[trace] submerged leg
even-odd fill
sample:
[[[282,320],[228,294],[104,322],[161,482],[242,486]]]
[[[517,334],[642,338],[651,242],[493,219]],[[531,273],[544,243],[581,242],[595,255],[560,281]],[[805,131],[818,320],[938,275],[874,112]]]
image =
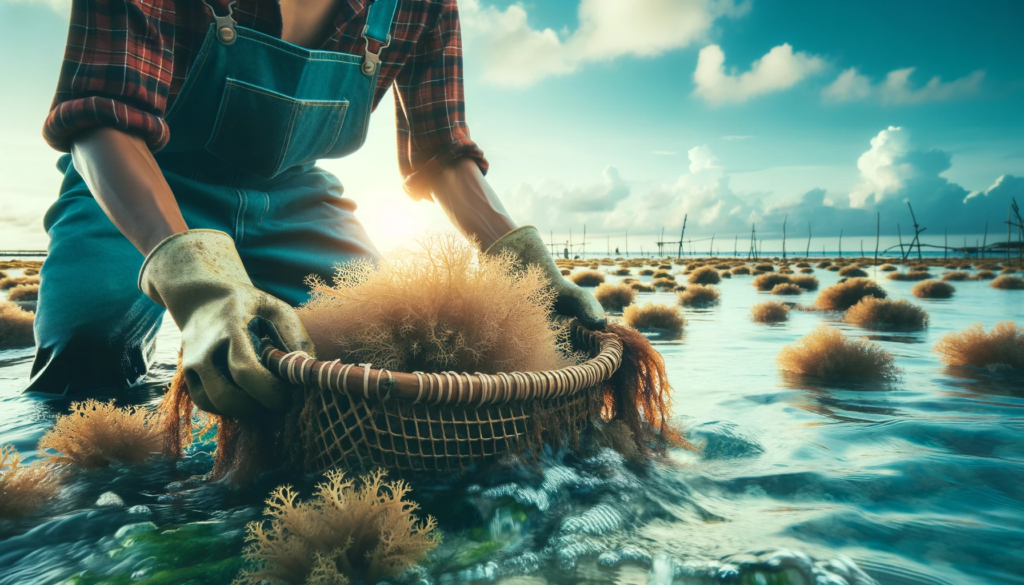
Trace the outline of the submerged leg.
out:
[[[138,290],[137,279],[144,257],[112,224],[75,171],[71,169],[66,176],[61,195],[47,213],[44,223],[51,240],[48,255],[43,265],[35,325],[37,350],[27,391],[58,395],[72,395],[103,389],[122,389],[138,381],[145,375],[155,347],[154,339],[165,310]]]

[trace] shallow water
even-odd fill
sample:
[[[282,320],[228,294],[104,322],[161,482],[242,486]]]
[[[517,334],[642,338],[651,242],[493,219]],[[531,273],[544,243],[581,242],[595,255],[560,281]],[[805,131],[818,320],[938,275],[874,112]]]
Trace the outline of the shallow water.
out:
[[[994,290],[984,281],[958,282],[951,300],[918,300],[909,295],[913,283],[887,280],[877,276],[891,297],[908,298],[928,310],[932,325],[923,332],[887,334],[846,326],[836,314],[793,311],[789,322],[771,327],[750,322],[749,307],[770,296],[755,290],[748,275],[722,281],[722,303],[709,309],[684,309],[689,323],[680,339],[653,339],[666,360],[675,391],[675,419],[703,449],[700,455],[679,451],[649,469],[635,469],[609,450],[585,460],[550,453],[543,469],[516,469],[439,486],[418,486],[412,496],[440,520],[445,541],[417,573],[402,580],[439,584],[499,581],[522,583],[788,583],[975,584],[1024,583],[1024,376],[983,369],[943,367],[931,349],[941,335],[980,321],[987,327],[1002,319],[1024,323],[1024,292]],[[42,583],[227,583],[237,574],[245,523],[261,516],[261,501],[273,486],[290,481],[307,495],[315,478],[269,477],[243,489],[201,483],[196,477],[209,470],[209,445],[203,445],[176,466],[160,460],[131,468],[114,468],[70,475],[58,501],[28,520],[0,523],[0,585]],[[904,375],[897,383],[847,385],[780,374],[774,360],[778,350],[825,321],[853,336],[874,339],[895,355]],[[0,443],[14,443],[23,455],[33,456],[35,444],[65,403],[46,403],[19,395],[30,368],[31,350],[0,351]],[[162,328],[153,384],[135,389],[125,401],[154,402],[173,367],[178,335],[169,319]],[[641,301],[675,302],[674,292],[639,295]],[[823,288],[839,280],[834,272],[815,270]],[[807,293],[794,300],[809,304],[816,293]]]

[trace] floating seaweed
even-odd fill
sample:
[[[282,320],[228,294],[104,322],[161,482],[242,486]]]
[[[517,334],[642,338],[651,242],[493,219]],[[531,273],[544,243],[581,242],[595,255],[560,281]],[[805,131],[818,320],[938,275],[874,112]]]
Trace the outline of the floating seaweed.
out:
[[[637,293],[629,284],[620,283],[614,284],[605,283],[599,285],[594,292],[594,296],[600,303],[605,310],[612,311],[620,311],[634,301]]]
[[[977,323],[959,332],[953,332],[945,334],[934,347],[934,351],[939,354],[941,361],[947,365],[985,367],[1001,365],[1024,370],[1024,328],[1011,321],[1004,321],[995,324],[987,333],[981,323]]]
[[[777,301],[766,301],[754,305],[751,309],[752,317],[755,322],[768,323],[768,324],[782,322],[788,320],[790,308],[787,304]]]
[[[605,278],[602,273],[592,269],[587,270],[574,273],[570,276],[570,280],[579,286],[586,287],[594,287],[605,282]]]
[[[912,294],[919,298],[928,298],[943,299],[950,298],[955,291],[955,287],[942,280],[931,279],[917,283],[911,290]]]
[[[60,476],[53,468],[40,462],[27,466],[21,465],[21,460],[15,448],[10,445],[0,446],[0,519],[21,517],[30,514],[58,495],[60,484]]]
[[[676,293],[680,303],[685,306],[703,307],[712,305],[719,302],[721,294],[717,289],[709,285],[695,284],[691,284]]]
[[[781,369],[799,374],[829,377],[842,377],[893,380],[897,379],[900,373],[892,356],[876,343],[862,340],[856,341],[849,339],[837,329],[826,325],[821,325],[795,343],[784,347],[777,357],[777,363]]]
[[[32,346],[34,342],[33,322],[35,314],[22,308],[14,303],[8,302],[0,302],[0,349],[9,349]]]
[[[29,301],[38,301],[39,284],[22,284],[22,285],[18,285],[10,289],[7,297],[8,301],[26,302]]]
[[[1024,290],[1024,278],[1006,275],[1001,275],[989,284],[993,288],[1007,290]]]
[[[865,278],[850,278],[824,289],[815,300],[814,307],[820,310],[837,311],[845,311],[867,296],[872,296],[878,298],[886,298],[887,294],[875,281]]]
[[[709,285],[718,284],[722,278],[716,268],[709,266],[703,266],[689,273],[687,279],[690,284],[696,284]]]
[[[929,316],[925,310],[902,299],[898,300],[880,299],[870,296],[864,298],[846,312],[845,319],[847,323],[873,328],[900,330],[919,330],[928,326]]]
[[[777,295],[797,295],[802,294],[804,289],[793,283],[781,283],[776,285],[771,289],[770,294]]]
[[[776,286],[780,284],[791,283],[792,281],[789,276],[775,273],[767,273],[756,276],[752,283],[758,291],[766,292],[770,291]]]
[[[265,513],[271,520],[253,522],[248,525],[244,555],[251,565],[236,579],[235,584],[284,583],[290,585],[333,585],[353,582],[376,583],[382,578],[395,577],[422,558],[439,543],[440,535],[435,532],[436,520],[429,516],[421,521],[414,513],[420,506],[405,499],[412,489],[403,481],[384,482],[385,472],[377,471],[362,477],[358,483],[338,469],[326,472],[324,482],[317,484],[312,500],[302,502],[291,486],[281,486],[274,490],[266,501]]]
[[[792,276],[790,279],[792,283],[807,291],[813,291],[817,290],[819,286],[819,282],[817,278],[813,276]]]
[[[680,334],[685,324],[685,318],[677,307],[662,304],[646,303],[641,305],[635,304],[626,307],[623,313],[623,318],[626,324],[635,329],[663,331],[672,334]]]
[[[53,463],[71,463],[87,469],[105,467],[115,462],[126,463],[137,463],[163,451],[164,436],[159,414],[151,412],[143,408],[130,407],[116,408],[112,401],[105,402],[89,399],[83,402],[72,402],[70,414],[59,416],[51,429],[44,434],[39,443],[40,450],[50,449],[57,453],[49,457]]]

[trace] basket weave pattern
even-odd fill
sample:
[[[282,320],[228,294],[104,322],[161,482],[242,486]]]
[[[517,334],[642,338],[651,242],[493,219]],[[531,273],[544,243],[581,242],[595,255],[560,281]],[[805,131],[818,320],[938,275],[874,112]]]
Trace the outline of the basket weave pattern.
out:
[[[623,347],[615,336],[591,332],[574,324],[572,338],[574,349],[586,351],[592,358],[578,365],[547,372],[525,372],[491,375],[448,372],[439,374],[391,372],[373,369],[369,363],[357,365],[318,361],[300,353],[287,354],[270,347],[263,349],[262,360],[272,372],[293,384],[306,386],[310,416],[305,432],[313,447],[313,465],[318,471],[337,467],[360,470],[381,467],[412,475],[454,473],[492,460],[505,453],[516,453],[545,444],[575,441],[602,404],[602,385],[619,367]]]

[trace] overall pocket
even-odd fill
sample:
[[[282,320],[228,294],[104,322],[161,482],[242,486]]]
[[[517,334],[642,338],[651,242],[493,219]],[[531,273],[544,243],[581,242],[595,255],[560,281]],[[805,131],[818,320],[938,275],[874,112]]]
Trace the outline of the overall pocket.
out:
[[[314,161],[333,149],[341,134],[349,104],[348,100],[300,100],[239,80],[228,77],[214,126],[206,146],[209,152],[235,166],[263,177],[270,178],[291,167]]]

